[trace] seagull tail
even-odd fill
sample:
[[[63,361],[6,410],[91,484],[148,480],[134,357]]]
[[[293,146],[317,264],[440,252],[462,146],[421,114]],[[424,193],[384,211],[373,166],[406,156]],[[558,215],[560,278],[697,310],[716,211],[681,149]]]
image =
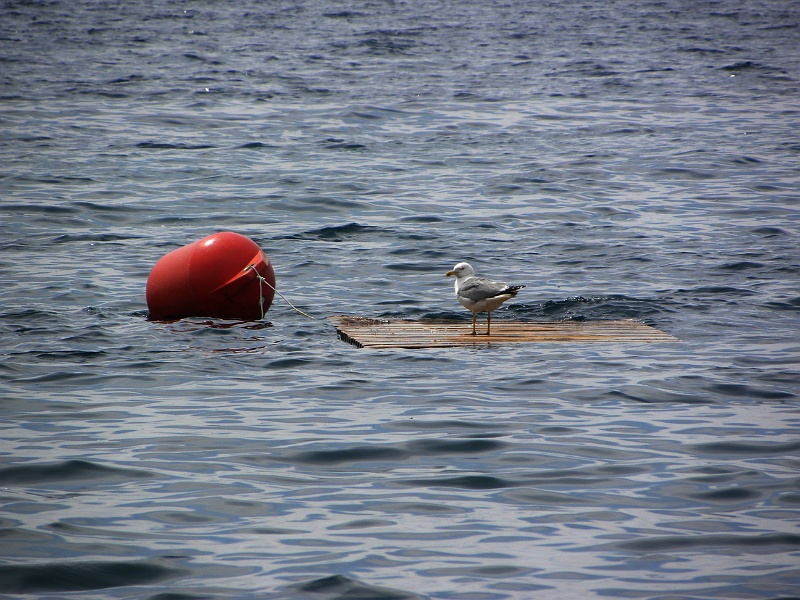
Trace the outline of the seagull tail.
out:
[[[523,285],[512,285],[505,288],[505,289],[498,293],[498,295],[507,295],[516,296],[520,289],[521,289],[527,286]]]

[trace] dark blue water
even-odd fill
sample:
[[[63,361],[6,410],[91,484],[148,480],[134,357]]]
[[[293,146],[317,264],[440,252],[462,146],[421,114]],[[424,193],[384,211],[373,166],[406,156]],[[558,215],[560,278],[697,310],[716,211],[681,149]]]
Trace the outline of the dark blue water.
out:
[[[432,599],[575,598],[786,598],[800,595],[800,4],[783,0],[666,2],[279,2],[118,2],[0,1],[0,407],[0,594],[60,598],[428,598]],[[528,286],[495,319],[637,318],[681,339],[673,344],[544,344],[437,350],[359,350],[339,340],[328,315],[468,319],[443,273],[464,259],[485,275]],[[264,322],[148,321],[144,293],[148,272],[164,253],[222,229],[236,231],[257,240],[275,265],[280,291],[316,320],[307,319],[278,299]]]

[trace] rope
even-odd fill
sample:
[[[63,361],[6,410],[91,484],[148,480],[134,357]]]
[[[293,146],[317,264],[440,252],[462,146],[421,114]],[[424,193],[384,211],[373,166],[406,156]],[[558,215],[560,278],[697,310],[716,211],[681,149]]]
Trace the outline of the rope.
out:
[[[264,299],[262,284],[266,284],[270,288],[288,304],[293,309],[307,318],[314,320],[315,318],[296,307],[282,294],[273,286],[256,270],[255,265],[250,265],[244,270],[246,271],[251,269],[254,271],[259,282],[259,303],[261,310],[261,319],[265,319],[266,313],[264,308],[265,298]]]

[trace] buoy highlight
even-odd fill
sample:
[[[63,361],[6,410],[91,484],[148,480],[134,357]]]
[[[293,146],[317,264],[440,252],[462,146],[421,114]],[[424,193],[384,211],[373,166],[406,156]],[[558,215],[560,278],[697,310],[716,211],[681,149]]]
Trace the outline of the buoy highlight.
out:
[[[219,232],[172,251],[161,258],[152,269],[147,281],[146,298],[151,320],[172,320],[187,317],[211,317],[227,319],[257,320],[263,318],[273,302],[275,290],[275,274],[269,259],[255,242],[245,236],[232,232]]]

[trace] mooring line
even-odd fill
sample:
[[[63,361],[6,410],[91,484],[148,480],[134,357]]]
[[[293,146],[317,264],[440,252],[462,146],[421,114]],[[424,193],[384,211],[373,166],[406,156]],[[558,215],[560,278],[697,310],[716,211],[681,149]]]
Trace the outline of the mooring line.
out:
[[[252,269],[255,273],[259,281],[259,302],[262,314],[261,318],[264,319],[266,315],[264,307],[265,300],[262,289],[262,282],[270,288],[277,294],[293,309],[304,316],[315,321],[315,317],[312,316],[293,305],[289,300],[272,285],[259,273],[254,265],[250,265],[244,270],[246,271]]]

